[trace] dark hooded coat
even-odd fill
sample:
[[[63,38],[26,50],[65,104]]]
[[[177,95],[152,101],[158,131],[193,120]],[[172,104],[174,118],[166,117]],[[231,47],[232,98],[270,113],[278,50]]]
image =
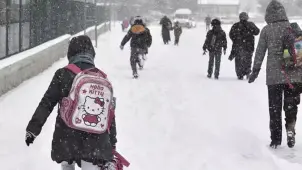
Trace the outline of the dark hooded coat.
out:
[[[252,22],[250,22],[246,20],[240,20],[242,21],[236,23],[233,25],[229,34],[230,38],[233,42],[232,50],[229,59],[234,59],[235,57],[239,57],[240,50],[243,50],[247,52],[253,53],[255,48],[255,36],[259,34],[260,32],[259,28]]]
[[[227,48],[227,41],[225,32],[222,29],[220,25],[213,25],[213,29],[209,31],[208,31],[205,42],[203,46],[203,50],[205,51],[208,50],[210,52],[222,53],[222,49],[226,50]],[[213,38],[215,35],[215,39],[213,42]]]
[[[112,150],[115,146],[117,141],[116,136],[116,130],[115,117],[110,128],[110,133],[98,134],[93,134],[69,128],[63,121],[58,112],[56,120],[55,128],[53,136],[51,154],[51,158],[58,163],[65,161],[70,162],[80,162],[80,160],[100,164],[104,161],[109,161],[113,159],[113,155]],[[48,88],[41,100],[37,108],[26,129],[27,131],[31,132],[38,137],[44,124],[56,105],[61,103],[63,97],[67,97],[71,89],[71,88],[75,74],[65,68],[61,68],[56,71]],[[89,37],[85,36],[80,36],[72,39],[70,43],[67,56],[70,64],[74,64],[83,70],[85,69],[94,68],[94,62],[95,52]]]
[[[138,48],[147,50],[152,44],[152,36],[149,29],[142,24],[133,24],[130,29],[123,39],[121,43],[121,46],[124,46],[131,38],[131,40],[130,44],[131,48]]]
[[[286,76],[283,74],[282,63],[283,54],[284,48],[284,35],[287,35],[290,28],[290,24],[287,17],[285,9],[281,3],[277,1],[271,1],[267,8],[265,18],[267,25],[262,29],[256,51],[255,56],[253,67],[256,70],[261,68],[266,52],[268,51],[266,71],[266,84],[268,85],[283,84],[287,84]],[[301,69],[295,70],[288,70],[286,73],[290,82],[294,83],[298,83],[302,82]]]
[[[182,33],[182,27],[178,24],[173,27],[174,33],[175,38],[176,37],[180,37],[180,36]]]
[[[172,28],[172,23],[170,19],[166,16],[162,18],[160,22],[160,23],[162,26],[162,37],[164,42],[167,42],[171,41],[170,32],[170,31]]]

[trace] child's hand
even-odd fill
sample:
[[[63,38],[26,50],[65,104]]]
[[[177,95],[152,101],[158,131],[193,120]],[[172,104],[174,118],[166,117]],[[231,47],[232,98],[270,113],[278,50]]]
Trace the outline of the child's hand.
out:
[[[207,51],[205,50],[203,53],[203,55],[206,55]]]

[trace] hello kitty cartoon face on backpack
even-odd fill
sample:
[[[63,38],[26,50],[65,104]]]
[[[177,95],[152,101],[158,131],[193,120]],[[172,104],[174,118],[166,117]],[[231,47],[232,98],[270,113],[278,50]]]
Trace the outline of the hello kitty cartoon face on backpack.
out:
[[[85,113],[82,115],[82,119],[83,119],[85,125],[94,127],[102,120],[101,115],[102,114],[104,113],[104,99],[102,98],[94,98],[87,96],[86,95],[85,101],[83,107]]]
[[[68,96],[62,99],[60,110],[60,114],[66,125],[72,128],[90,133],[94,133],[101,134],[109,130],[111,121],[111,119],[114,115],[113,102],[113,90],[111,84],[107,79],[105,74],[99,70],[97,72],[85,71],[77,70],[75,65],[71,65],[70,68],[74,72],[76,73],[76,77],[74,78],[71,90]]]

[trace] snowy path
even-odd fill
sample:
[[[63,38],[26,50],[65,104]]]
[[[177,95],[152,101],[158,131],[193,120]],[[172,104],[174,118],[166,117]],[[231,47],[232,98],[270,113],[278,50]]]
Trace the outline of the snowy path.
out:
[[[109,33],[100,37],[96,64],[107,72],[115,88],[115,94],[118,99],[117,104],[118,150],[131,161],[131,170],[181,170],[185,169],[200,170],[290,170],[302,170],[302,133],[298,130],[302,128],[302,124],[298,120],[297,131],[297,145],[295,149],[287,149],[284,136],[283,148],[277,151],[270,151],[267,147],[269,142],[268,121],[267,94],[264,69],[256,82],[251,85],[244,81],[240,82],[236,80],[234,69],[234,63],[227,60],[228,56],[223,56],[219,81],[206,79],[208,56],[202,56],[201,48],[204,41],[205,33],[204,28],[185,30],[178,47],[171,45],[165,47],[160,39],[160,27],[150,27],[155,42],[150,50],[145,68],[140,74],[140,79],[136,80],[132,79],[129,61],[129,43],[123,52],[118,48],[123,35],[118,28],[113,34]],[[24,140],[25,128],[48,85],[56,69],[66,64],[66,59],[63,59],[38,76],[26,82],[0,99],[1,116],[0,123],[0,162],[4,170],[24,170],[59,169],[58,165],[50,160],[50,147],[56,113],[55,110],[47,122],[41,134],[30,148],[26,147]],[[224,29],[228,32],[229,26]]]

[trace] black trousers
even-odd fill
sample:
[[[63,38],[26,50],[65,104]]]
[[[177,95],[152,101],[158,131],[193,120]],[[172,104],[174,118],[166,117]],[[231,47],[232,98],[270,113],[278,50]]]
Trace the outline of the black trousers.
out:
[[[270,125],[271,139],[273,142],[281,144],[282,140],[282,105],[285,112],[286,130],[288,126],[295,125],[295,123],[297,119],[298,105],[300,104],[300,92],[299,87],[301,87],[300,84],[294,84],[295,88],[291,90],[287,84],[279,84],[277,85],[268,85],[269,108],[270,120]],[[284,95],[284,100],[283,98]]]
[[[220,72],[220,68],[221,58],[222,53],[220,52],[210,52],[209,55],[208,71],[208,74],[211,75],[212,75],[214,67],[214,60],[215,62],[215,71],[214,73],[215,77],[218,77]]]
[[[178,45],[179,43],[180,36],[175,36],[175,43],[173,44]]]
[[[252,61],[253,52],[243,51],[245,50],[240,50],[238,56],[236,56],[235,61],[235,68],[237,76],[238,77],[242,77],[251,73],[251,69]]]
[[[135,74],[137,73],[137,63],[139,63],[139,55],[146,55],[147,51],[147,49],[133,48],[131,48],[130,64],[134,75]]]

